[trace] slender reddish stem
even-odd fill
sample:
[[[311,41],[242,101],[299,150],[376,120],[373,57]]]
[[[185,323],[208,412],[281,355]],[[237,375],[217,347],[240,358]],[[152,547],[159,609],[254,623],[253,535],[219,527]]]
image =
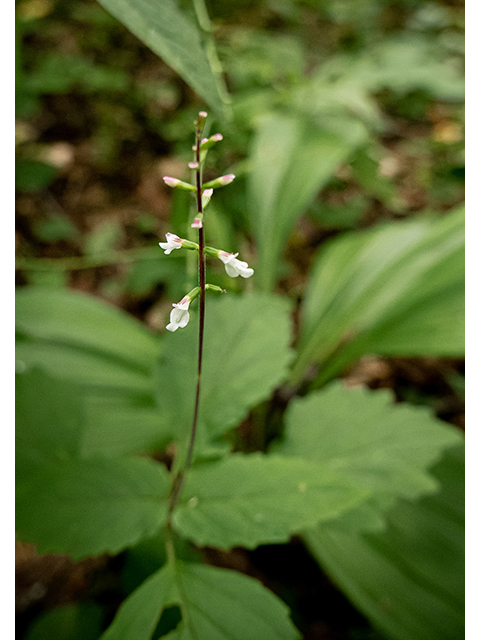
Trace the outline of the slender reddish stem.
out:
[[[190,440],[184,465],[175,477],[170,494],[168,523],[170,524],[171,520],[171,515],[178,501],[181,489],[185,479],[186,474],[192,462],[197,430],[200,401],[201,381],[203,354],[205,311],[206,273],[205,246],[205,238],[203,224],[198,230],[199,248],[198,261],[199,285],[200,289],[199,300],[199,327],[198,350],[197,379],[195,397],[194,410],[190,435]],[[196,172],[196,190],[197,210],[201,218],[203,217],[202,194],[202,180],[200,158],[200,148],[202,131],[198,128],[196,132],[195,153],[197,165]]]

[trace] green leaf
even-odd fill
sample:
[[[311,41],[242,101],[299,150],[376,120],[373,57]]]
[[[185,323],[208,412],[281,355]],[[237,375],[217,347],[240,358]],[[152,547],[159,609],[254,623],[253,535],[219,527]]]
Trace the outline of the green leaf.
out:
[[[150,640],[164,608],[172,604],[179,604],[182,614],[182,620],[178,627],[165,637],[171,640],[296,640],[301,636],[292,624],[285,604],[256,580],[234,571],[176,561],[174,565],[169,565],[154,574],[137,589],[123,604],[109,629],[102,635],[101,640]]]
[[[268,397],[287,375],[287,368],[292,355],[289,349],[290,335],[289,304],[284,300],[275,296],[259,294],[227,296],[220,299],[211,297],[207,300],[204,345],[204,354],[197,454],[208,440],[218,437],[239,423],[251,407]],[[158,405],[171,418],[177,429],[177,437],[184,440],[192,422],[194,394],[197,372],[197,328],[192,320],[185,329],[165,336],[156,375],[156,389]]]
[[[226,548],[237,546],[252,548],[265,543],[286,542],[290,536],[320,521],[334,518],[368,497],[370,491],[357,487],[328,467],[308,463],[303,459],[286,458],[256,454],[248,455],[234,454],[227,458],[193,467],[187,476],[178,507],[174,514],[174,525],[182,535],[192,539],[199,545]]]
[[[55,344],[95,351],[113,358],[120,359],[144,373],[148,372],[154,363],[158,353],[158,340],[137,320],[113,306],[91,296],[71,290],[61,291],[29,287],[18,289],[16,293],[16,326],[20,332],[33,339]]]
[[[223,106],[216,79],[201,41],[199,30],[182,13],[173,0],[162,0],[161,6],[154,0],[99,0],[100,4],[112,14],[155,53],[162,58],[217,112],[222,112]]]
[[[256,236],[259,249],[255,280],[260,288],[267,291],[273,289],[278,270],[278,264],[289,236],[298,218],[306,209],[316,194],[332,176],[339,164],[346,160],[349,154],[364,140],[365,130],[360,124],[349,122],[339,129],[326,129],[301,117],[272,114],[262,118],[253,143],[251,172],[249,179],[249,208],[252,228]]]
[[[323,390],[292,401],[287,411],[285,437],[279,448],[281,454],[299,457],[339,472],[357,486],[370,490],[373,494],[371,499],[338,521],[338,527],[352,526],[359,528],[378,526],[382,521],[382,514],[392,503],[392,499],[400,497],[411,498],[434,491],[438,485],[427,470],[441,456],[444,449],[461,441],[462,437],[456,429],[434,418],[426,408],[394,404],[394,395],[389,390],[369,391],[363,388],[345,389],[341,383],[333,383]]]
[[[361,534],[331,529],[330,525],[322,525],[306,534],[306,540],[313,554],[338,585],[375,626],[393,640],[456,640],[464,636],[464,483],[463,447],[458,447],[447,454],[436,466],[434,473],[441,486],[439,493],[414,502],[401,500],[388,515],[386,531],[373,534]]]
[[[64,553],[76,558],[108,552],[114,554],[146,537],[154,534],[162,525],[166,516],[167,498],[170,482],[166,470],[159,464],[147,459],[106,459],[99,458],[88,460],[68,460],[41,466],[22,480],[17,487],[17,511],[16,532],[19,539],[36,544],[39,553]]]
[[[338,373],[348,364],[366,353],[409,356],[462,356],[464,348],[464,210],[458,210],[440,218],[425,218],[404,222],[384,224],[365,231],[349,233],[329,243],[321,253],[311,276],[305,298],[299,354],[291,379],[298,381],[312,361],[322,365],[317,384],[321,384]]]

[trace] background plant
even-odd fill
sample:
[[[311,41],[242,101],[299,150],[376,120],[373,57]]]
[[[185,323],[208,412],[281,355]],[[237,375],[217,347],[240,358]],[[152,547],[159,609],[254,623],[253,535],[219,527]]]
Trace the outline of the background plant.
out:
[[[66,553],[78,558],[108,553],[97,560],[97,575],[123,577],[120,592],[90,578],[90,588],[55,609],[40,597],[45,611],[27,630],[28,637],[99,637],[125,600],[106,637],[190,637],[195,628],[201,637],[298,637],[316,638],[315,623],[329,615],[321,602],[308,610],[299,590],[260,571],[262,554],[277,552],[284,568],[298,533],[312,556],[379,631],[357,617],[348,630],[330,620],[330,627],[347,637],[360,632],[394,638],[457,638],[462,630],[462,438],[445,420],[461,425],[463,272],[462,10],[437,3],[241,3],[227,15],[222,3],[211,3],[215,37],[201,5],[163,3],[169,20],[159,20],[153,3],[103,2],[121,23],[94,2],[18,3],[18,283],[17,305],[18,413],[18,539],[35,542],[39,553]],[[163,256],[157,244],[168,230],[189,234],[189,194],[164,190],[161,174],[188,180],[191,120],[206,105],[225,140],[210,151],[204,171],[208,180],[223,166],[238,178],[209,203],[210,244],[240,251],[257,273],[233,292],[207,305],[204,389],[195,464],[176,515],[175,563],[166,561],[162,536],[172,452],[185,444],[191,418],[196,336],[193,324],[170,336],[157,330],[166,325],[171,304],[196,284],[194,254]],[[281,601],[253,579],[211,565],[242,569],[234,553],[215,555],[210,547],[255,549],[245,554],[253,571],[289,605],[294,625]],[[226,289],[225,271],[212,265],[212,282]],[[251,499],[251,486],[263,486],[263,498]],[[209,629],[206,619],[215,619],[223,631]],[[228,593],[238,604],[238,610],[228,606]],[[362,382],[371,390],[348,387]],[[166,64],[139,42],[143,40]]]

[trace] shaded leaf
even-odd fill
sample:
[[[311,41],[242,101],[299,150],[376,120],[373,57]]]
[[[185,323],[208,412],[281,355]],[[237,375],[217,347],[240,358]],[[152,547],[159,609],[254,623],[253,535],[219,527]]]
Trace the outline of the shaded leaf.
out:
[[[153,0],[99,0],[100,4],[122,22],[125,26],[170,66],[214,109],[218,112],[222,112],[223,106],[216,79],[201,41],[200,34],[196,26],[187,19],[172,0],[162,0],[161,5]]]
[[[435,467],[434,475],[441,484],[441,492],[417,501],[400,501],[388,514],[386,531],[373,534],[361,534],[333,529],[326,523],[307,533],[306,540],[314,556],[352,601],[381,631],[394,640],[435,640],[439,639],[456,640],[464,636],[464,484],[463,447],[458,447],[447,454]]]
[[[170,484],[166,470],[161,465],[146,459],[106,459],[98,458],[87,460],[68,460],[41,466],[24,478],[17,486],[16,531],[19,539],[36,544],[39,553],[65,553],[77,558],[108,552],[115,553],[145,537],[153,535],[163,523],[166,515],[166,500]]]
[[[194,540],[198,545],[225,548],[236,546],[251,548],[264,543],[284,542],[292,535],[319,521],[335,518],[344,511],[357,505],[369,495],[369,491],[358,487],[327,467],[308,463],[303,459],[286,458],[256,454],[246,456],[234,454],[225,459],[200,465],[191,469],[186,479],[179,505],[174,515],[174,524],[181,534]]]

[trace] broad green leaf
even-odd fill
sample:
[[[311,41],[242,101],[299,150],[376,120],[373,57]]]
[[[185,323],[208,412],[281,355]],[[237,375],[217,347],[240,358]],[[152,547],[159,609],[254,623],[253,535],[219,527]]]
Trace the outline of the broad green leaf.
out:
[[[216,79],[201,41],[200,33],[194,24],[185,17],[173,0],[162,0],[160,4],[154,0],[99,0],[100,4],[118,19],[135,35],[170,66],[217,112],[222,112],[223,106]]]
[[[163,611],[168,605],[179,604],[183,619],[178,627],[165,637],[172,640],[296,640],[300,635],[291,622],[286,605],[256,580],[234,571],[196,564],[186,563],[178,560],[158,571],[145,581],[121,606],[112,624],[102,636],[100,640],[150,640]]]
[[[16,289],[16,324],[18,331],[33,339],[50,343],[94,351],[109,357],[119,359],[144,373],[148,373],[158,354],[158,340],[137,320],[113,306],[86,294],[69,290],[48,290],[41,288],[28,287]]]
[[[237,296],[229,295],[220,299],[211,297],[207,298],[201,399],[199,422],[198,452],[209,439],[215,439],[240,422],[251,407],[268,397],[287,375],[287,367],[291,359],[289,305],[284,299],[270,295],[253,294]],[[197,322],[192,319],[186,328],[165,336],[156,373],[156,392],[159,407],[169,416],[175,425],[178,439],[184,440],[191,426],[197,370]]]
[[[303,313],[299,357],[293,369],[292,380],[298,381],[311,363],[321,363],[318,385],[335,375],[351,362],[366,353],[409,356],[462,356],[464,348],[464,210],[458,210],[439,218],[423,218],[411,221],[384,224],[369,230],[349,233],[329,243],[320,254],[308,285]]]
[[[307,533],[306,540],[313,554],[338,585],[380,631],[393,640],[456,640],[464,635],[464,487],[463,446],[449,452],[435,467],[434,475],[441,484],[440,492],[417,501],[401,501],[388,513],[386,531],[373,534],[359,534],[331,528],[329,524],[321,525]]]
[[[159,464],[147,459],[98,459],[66,461],[40,466],[17,485],[16,533],[20,540],[35,543],[40,554],[52,552],[69,554],[76,558],[108,552],[114,554],[145,537],[153,535],[162,525],[166,515],[168,490],[170,484],[166,470]]]
[[[76,387],[62,380],[49,377],[43,371],[34,370],[17,374],[15,391],[16,411],[16,473],[18,477],[27,475],[44,463],[72,459],[78,455],[81,449],[82,430],[84,421],[84,409],[82,400]]]
[[[366,130],[359,124],[350,121],[341,128],[327,129],[298,116],[272,114],[262,118],[253,143],[252,162],[248,191],[251,224],[258,244],[258,257],[256,268],[255,280],[259,288],[269,292],[274,287],[282,252],[298,217],[304,212],[316,194],[333,175],[336,169],[364,139]]]
[[[234,454],[222,460],[200,464],[189,471],[174,518],[175,527],[183,535],[194,540],[198,545],[225,548],[237,546],[252,548],[261,544],[287,541],[291,534],[299,532],[317,522],[334,518],[349,509],[356,506],[369,495],[369,490],[357,487],[328,467],[310,463],[301,458],[296,459],[276,456]]]
[[[394,396],[389,390],[369,391],[363,388],[345,389],[341,383],[333,383],[323,390],[292,401],[287,412],[285,437],[279,448],[281,454],[299,457],[339,472],[357,486],[369,489],[373,494],[371,498],[338,521],[338,526],[362,528],[378,526],[383,513],[392,503],[392,499],[400,497],[412,498],[436,490],[437,484],[427,469],[442,455],[445,448],[461,442],[462,438],[457,430],[433,417],[427,408],[394,404]]]

